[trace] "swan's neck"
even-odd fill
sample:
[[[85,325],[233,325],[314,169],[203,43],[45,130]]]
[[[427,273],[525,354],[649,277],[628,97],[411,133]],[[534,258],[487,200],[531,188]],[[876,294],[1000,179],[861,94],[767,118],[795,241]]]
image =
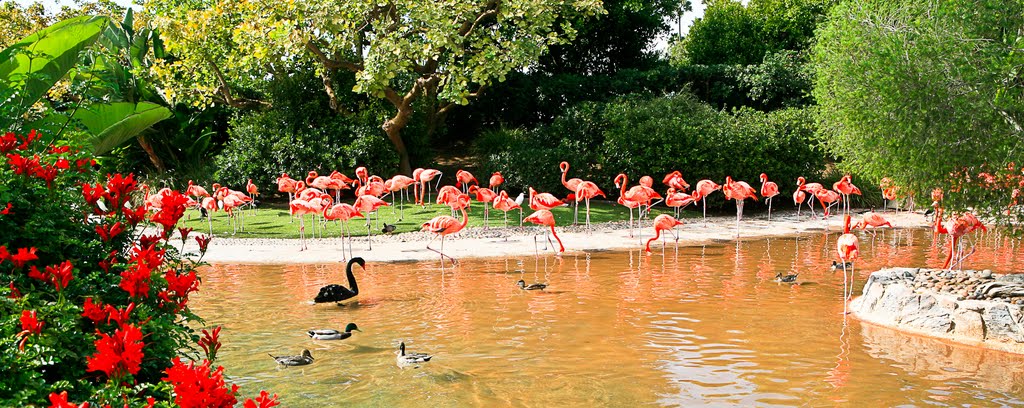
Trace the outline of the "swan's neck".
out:
[[[353,293],[358,293],[358,288],[357,284],[352,268],[352,263],[349,263],[346,268],[346,274],[350,288]]]

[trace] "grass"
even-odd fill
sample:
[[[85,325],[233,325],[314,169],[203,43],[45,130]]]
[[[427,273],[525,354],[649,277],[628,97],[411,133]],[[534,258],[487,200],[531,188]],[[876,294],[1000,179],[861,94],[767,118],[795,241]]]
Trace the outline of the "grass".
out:
[[[244,216],[245,231],[240,231],[232,235],[232,228],[225,213],[221,212],[214,213],[212,220],[213,234],[218,237],[253,238],[299,238],[299,221],[290,222],[288,210],[282,205],[259,207],[257,212],[247,209]],[[439,215],[451,215],[448,206],[432,204],[424,208],[418,206],[405,204],[404,219],[396,223],[399,213],[398,208],[382,207],[379,211],[380,227],[373,228],[377,224],[375,219],[370,225],[375,234],[379,233],[383,223],[396,224],[396,233],[419,231],[422,224]],[[628,209],[608,201],[591,201],[591,223],[629,220]],[[189,210],[179,223],[179,227],[190,227],[200,233],[208,233],[209,225],[206,218],[201,218],[198,211]],[[571,207],[562,207],[551,211],[555,216],[557,226],[572,225],[573,213]],[[473,201],[469,214],[469,227],[483,226],[483,209],[480,203]],[[348,225],[353,236],[365,236],[367,232],[364,219],[351,219]],[[503,212],[489,208],[489,226],[500,227],[504,225]],[[340,236],[340,226],[333,221],[327,228],[325,236]],[[509,211],[509,227],[518,226],[519,211]],[[657,207],[652,211],[651,218],[664,213],[669,214],[673,212],[665,207]],[[313,232],[308,215],[305,219],[307,237]],[[580,221],[585,221],[585,211],[580,208]],[[684,217],[696,214],[691,211],[683,212]],[[530,214],[533,210],[525,209],[524,217]]]

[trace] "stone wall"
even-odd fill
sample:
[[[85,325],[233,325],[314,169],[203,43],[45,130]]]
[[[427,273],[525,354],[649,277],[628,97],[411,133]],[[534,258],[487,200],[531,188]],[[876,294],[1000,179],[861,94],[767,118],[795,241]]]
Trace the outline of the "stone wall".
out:
[[[872,323],[921,334],[943,338],[971,345],[977,345],[1024,354],[1024,274],[997,275],[987,271],[951,271],[911,268],[892,268],[872,273],[865,285],[862,295],[851,302],[850,308],[857,317]]]

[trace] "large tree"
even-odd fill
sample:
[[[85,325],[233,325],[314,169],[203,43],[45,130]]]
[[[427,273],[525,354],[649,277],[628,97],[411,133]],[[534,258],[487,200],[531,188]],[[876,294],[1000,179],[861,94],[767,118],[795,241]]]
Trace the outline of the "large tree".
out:
[[[480,90],[514,70],[533,64],[552,45],[566,42],[576,35],[570,23],[577,17],[602,13],[600,0],[454,0],[332,1],[300,0],[285,2],[264,2],[225,0],[182,2],[174,0],[150,0],[145,5],[154,14],[163,16],[157,20],[167,37],[168,50],[181,58],[162,69],[165,78],[174,81],[174,94],[209,101],[218,99],[236,106],[255,106],[268,102],[240,96],[235,88],[281,71],[276,68],[298,58],[316,60],[324,74],[324,89],[334,102],[338,91],[330,77],[333,70],[355,71],[357,82],[353,90],[385,99],[393,105],[396,113],[381,125],[398,154],[402,173],[412,171],[402,131],[413,115],[415,101],[422,97],[437,98],[432,116],[442,117],[454,106],[467,104]]]
[[[1018,0],[933,0],[913,2],[895,2],[880,0],[846,1],[834,8],[827,23],[819,30],[814,55],[817,75],[814,95],[821,106],[821,121],[828,145],[847,167],[877,179],[888,177],[921,197],[935,187],[946,188],[946,204],[963,209],[969,207],[993,215],[1006,213],[1013,189],[1024,187],[1024,180],[1018,167],[1024,160],[1024,78],[1020,75],[1024,62],[1024,3]],[[1020,214],[1020,205],[1010,210]]]

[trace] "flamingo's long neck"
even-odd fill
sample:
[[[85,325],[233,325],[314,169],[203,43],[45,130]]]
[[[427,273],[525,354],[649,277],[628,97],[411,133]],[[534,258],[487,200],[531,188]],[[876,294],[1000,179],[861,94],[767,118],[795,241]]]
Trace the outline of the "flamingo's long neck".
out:
[[[459,229],[460,230],[464,229],[468,224],[468,216],[464,206],[463,208],[459,210],[462,212],[463,219]]]
[[[661,230],[662,229],[656,228],[655,227],[656,235],[648,240],[646,244],[646,252],[651,252],[650,249],[650,243],[660,238]]]
[[[628,182],[628,176],[623,175],[621,178],[623,180],[620,187],[620,197],[626,198],[625,197],[626,189],[626,185]]]
[[[564,247],[561,240],[560,239],[556,234],[554,224],[550,226],[552,234],[555,238],[559,244],[560,248],[560,252],[564,252]]]
[[[564,186],[568,187],[566,178],[569,167],[568,163],[566,163],[562,168],[561,181]]]

